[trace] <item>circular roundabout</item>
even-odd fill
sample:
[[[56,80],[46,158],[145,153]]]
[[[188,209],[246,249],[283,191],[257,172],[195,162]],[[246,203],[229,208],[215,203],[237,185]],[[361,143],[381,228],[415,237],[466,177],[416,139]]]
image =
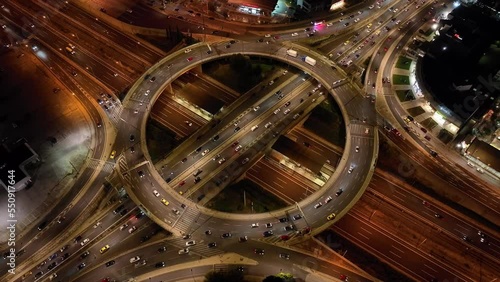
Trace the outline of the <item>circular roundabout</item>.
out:
[[[327,228],[342,216],[360,198],[372,176],[378,153],[378,141],[376,125],[359,121],[361,116],[376,120],[375,106],[346,81],[345,77],[325,57],[297,45],[289,46],[243,42],[219,42],[212,45],[201,43],[190,46],[190,51],[180,50],[169,55],[149,69],[131,88],[124,101],[117,136],[116,145],[120,154],[117,159],[117,171],[126,191],[151,219],[165,229],[179,236],[189,237],[194,236],[219,235],[223,238],[232,237],[262,238],[263,232],[272,231],[263,237],[269,237],[275,241],[304,238],[304,234],[314,235]],[[290,114],[280,115],[279,121],[274,123],[272,129],[262,126],[259,136],[249,134],[268,118],[274,117],[272,109],[281,106],[286,100],[271,96],[260,100],[238,115],[251,114],[255,118],[248,118],[246,124],[241,124],[242,131],[234,131],[234,120],[227,115],[231,107],[222,110],[210,121],[171,152],[162,166],[167,169],[175,167],[166,181],[152,162],[146,144],[146,124],[153,105],[165,88],[181,75],[193,68],[207,62],[220,59],[235,54],[268,57],[295,67],[309,74],[320,83],[323,91],[332,95],[339,106],[346,125],[346,142],[343,154],[333,174],[320,189],[301,201],[287,207],[266,213],[250,214],[238,214],[216,211],[195,203],[171,188],[186,176],[198,186],[211,180],[220,173],[224,173],[231,182],[231,173],[221,168],[198,169],[203,165],[207,165],[215,153],[226,149],[233,150],[231,146],[237,138],[241,149],[225,163],[237,176],[241,173],[249,159],[262,153],[268,143],[277,137],[272,132],[282,132],[305,112],[315,107],[307,101],[294,108],[290,107]],[[132,154],[126,149],[136,143],[137,152]],[[314,65],[304,62],[305,56],[315,59]],[[291,49],[296,50],[299,56],[292,56],[286,53]],[[322,94],[316,93],[307,98],[311,100]],[[336,193],[340,189],[344,192],[337,198]],[[196,176],[203,171],[203,179]],[[259,105],[260,111],[252,111]],[[212,141],[215,135],[220,140]]]

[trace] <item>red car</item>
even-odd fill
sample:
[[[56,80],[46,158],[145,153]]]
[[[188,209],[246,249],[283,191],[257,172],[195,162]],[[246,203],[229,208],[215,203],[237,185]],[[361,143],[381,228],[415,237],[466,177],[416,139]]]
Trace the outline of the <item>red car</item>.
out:
[[[179,184],[179,186],[183,186],[186,182],[185,181],[181,181]]]
[[[273,38],[276,40],[280,38],[280,36],[279,35],[275,35]]]
[[[188,63],[189,62],[193,60],[193,57],[188,57],[190,58],[187,58]]]
[[[342,273],[339,277],[340,280],[342,281],[346,281],[347,280],[347,276],[343,274]]]
[[[290,239],[291,238],[287,235],[281,235],[280,238],[281,240],[286,241]]]

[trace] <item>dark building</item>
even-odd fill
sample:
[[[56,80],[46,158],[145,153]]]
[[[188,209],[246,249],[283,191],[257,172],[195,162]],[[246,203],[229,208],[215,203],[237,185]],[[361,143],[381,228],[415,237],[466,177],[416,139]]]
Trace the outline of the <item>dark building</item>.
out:
[[[7,191],[12,192],[21,190],[30,184],[31,177],[27,172],[25,168],[26,165],[33,162],[38,161],[38,156],[23,138],[14,144],[13,149],[9,149],[4,143],[0,148],[0,183]]]

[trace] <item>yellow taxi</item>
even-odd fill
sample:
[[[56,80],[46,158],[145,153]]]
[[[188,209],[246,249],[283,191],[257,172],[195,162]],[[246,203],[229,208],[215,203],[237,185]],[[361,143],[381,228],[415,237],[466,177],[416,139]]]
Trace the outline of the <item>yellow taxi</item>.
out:
[[[331,214],[327,216],[327,220],[331,220],[335,218],[336,216],[336,214],[335,213],[331,213]]]
[[[114,150],[111,152],[110,159],[114,159],[116,155],[116,150]]]
[[[166,207],[167,205],[168,207],[169,203],[166,199],[162,198],[161,201]]]
[[[109,250],[110,246],[108,245],[106,245],[100,249],[100,253],[102,254]]]

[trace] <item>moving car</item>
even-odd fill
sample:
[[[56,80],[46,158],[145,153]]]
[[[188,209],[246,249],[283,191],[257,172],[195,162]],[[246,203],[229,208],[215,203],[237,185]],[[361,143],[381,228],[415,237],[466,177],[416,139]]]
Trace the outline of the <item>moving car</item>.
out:
[[[100,253],[103,254],[109,250],[110,246],[108,245],[103,246],[100,250]]]
[[[189,248],[185,248],[178,251],[179,256],[181,254],[185,254],[189,253]]]
[[[167,205],[168,207],[169,203],[166,199],[162,198],[161,201],[166,207]]]
[[[290,259],[290,255],[285,253],[280,253],[279,256],[280,258],[288,260]]]
[[[264,250],[262,249],[256,248],[255,250],[254,248],[254,253],[262,256],[264,255]]]
[[[129,262],[132,263],[134,263],[140,260],[140,256],[136,256],[131,258],[130,258]]]
[[[335,218],[336,216],[336,214],[335,213],[331,213],[331,214],[327,216],[327,220],[331,220]]]
[[[265,237],[269,237],[273,235],[274,234],[272,230],[268,230],[268,231],[263,232],[263,236]]]
[[[82,259],[86,258],[89,254],[90,256],[90,252],[88,251],[85,252],[80,255],[81,260]]]
[[[339,188],[336,193],[336,196],[339,196],[343,193],[343,189],[341,188]]]
[[[90,241],[89,238],[85,238],[80,244],[82,245],[80,246],[84,246],[85,245]]]
[[[155,264],[155,268],[160,268],[165,267],[166,263],[165,265],[165,262],[159,262]]]

